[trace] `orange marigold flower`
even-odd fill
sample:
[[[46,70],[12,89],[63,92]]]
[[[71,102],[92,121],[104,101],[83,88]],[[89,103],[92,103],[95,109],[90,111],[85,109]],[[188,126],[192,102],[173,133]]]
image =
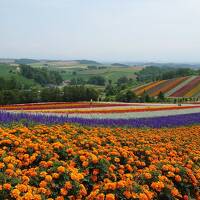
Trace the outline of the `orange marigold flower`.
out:
[[[7,190],[10,190],[11,188],[11,184],[7,183],[5,183],[4,185],[3,183],[3,188]]]
[[[117,188],[121,188],[125,187],[126,182],[122,180],[118,182],[117,183]]]
[[[1,162],[0,163],[0,169],[4,168],[5,164]]]
[[[175,196],[179,195],[179,191],[175,188],[174,187],[171,191],[172,196],[177,197]]]
[[[157,182],[153,182],[151,185],[151,187],[155,190],[159,192],[165,187],[163,182],[159,181]]]
[[[148,196],[146,194],[142,193],[140,193],[139,196],[139,200],[149,200]]]
[[[88,161],[84,161],[82,164],[83,167],[87,167],[89,164],[89,162]]]
[[[92,154],[91,158],[92,156],[92,161],[95,165],[98,161],[98,159],[96,155]]]
[[[54,179],[58,179],[60,175],[57,173],[53,173],[52,176]]]
[[[40,187],[45,188],[47,186],[47,182],[45,181],[41,181],[39,185]]]
[[[64,196],[66,196],[68,192],[65,188],[61,188],[60,193]]]
[[[12,190],[11,194],[13,197],[17,199],[18,197],[19,199],[20,193],[21,192],[17,189],[13,189],[15,190]]]
[[[52,176],[48,175],[45,177],[45,179],[47,182],[51,182],[52,180]]]
[[[14,165],[10,163],[7,165],[8,170],[9,169],[13,169],[12,170],[14,169]]]
[[[145,173],[144,176],[146,179],[151,179],[152,177],[153,176],[149,173]]]
[[[26,185],[24,184],[19,184],[16,186],[16,190],[17,189],[21,192],[27,192],[28,189]]]
[[[181,182],[182,178],[181,180],[181,176],[177,175],[175,177],[176,182]]]
[[[116,183],[106,183],[104,187],[105,190],[115,190],[117,185]]]
[[[104,200],[105,199],[105,195],[102,193],[101,193],[97,195],[96,200]]]
[[[68,190],[72,189],[72,185],[70,181],[67,181],[65,184],[65,188]]]
[[[123,192],[123,195],[128,199],[130,199],[132,196],[131,192],[127,190]]]
[[[60,165],[57,169],[58,172],[60,173],[64,173],[65,171],[65,167],[61,166]]]
[[[84,162],[86,159],[86,157],[82,155],[80,157],[81,162]]]
[[[56,197],[56,200],[64,200],[64,197],[63,196],[60,196]]]
[[[46,171],[42,171],[41,173],[40,171],[40,176],[43,177],[44,177],[48,174],[47,173]]]
[[[127,164],[126,167],[128,171],[129,169],[129,172],[133,172],[133,169],[130,164]]]
[[[116,157],[114,160],[115,162],[119,163],[120,161],[120,159]]]
[[[115,200],[115,195],[110,193],[111,194],[106,194],[106,196],[105,200]]]

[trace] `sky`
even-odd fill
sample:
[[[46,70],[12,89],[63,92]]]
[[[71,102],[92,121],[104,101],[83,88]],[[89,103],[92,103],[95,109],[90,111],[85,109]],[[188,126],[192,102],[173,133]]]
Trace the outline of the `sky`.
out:
[[[116,61],[131,62],[200,62],[200,0],[0,0],[0,58],[24,58],[47,59],[61,59],[65,60],[82,59],[89,59],[108,62]]]

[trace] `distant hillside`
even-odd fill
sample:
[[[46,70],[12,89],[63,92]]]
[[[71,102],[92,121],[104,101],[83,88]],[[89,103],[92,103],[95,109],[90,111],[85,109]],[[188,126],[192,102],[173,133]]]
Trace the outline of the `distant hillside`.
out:
[[[100,65],[101,63],[95,61],[89,60],[75,60],[81,64],[92,65]]]
[[[5,59],[7,58],[3,59],[5,58],[0,58],[0,63],[3,64],[14,64],[15,62],[15,60],[13,59]]]
[[[33,59],[29,59],[23,58],[25,59],[16,59],[15,62],[17,64],[31,64],[41,62],[38,60]]]
[[[165,68],[167,67],[176,68],[191,68],[195,69],[196,68],[200,68],[200,64],[198,63],[195,64],[191,63],[155,63],[151,62],[153,63],[146,63],[143,65],[148,66],[153,66]]]
[[[139,96],[143,95],[145,93],[149,95],[150,97],[154,97],[158,96],[160,92],[164,93],[166,98],[167,97],[175,98],[180,97],[188,98],[195,97],[200,97],[200,76],[189,76],[185,77],[182,77],[165,80],[162,80],[149,83],[141,86],[137,88],[133,89],[134,93]]]
[[[0,77],[4,78],[5,79],[10,79],[12,77],[16,78],[19,82],[25,86],[25,87],[38,86],[38,82],[37,84],[34,80],[26,78],[20,74],[19,69],[17,66],[13,66],[8,64],[0,64]]]
[[[129,67],[129,65],[118,63],[114,63],[110,65],[114,66],[127,67]]]

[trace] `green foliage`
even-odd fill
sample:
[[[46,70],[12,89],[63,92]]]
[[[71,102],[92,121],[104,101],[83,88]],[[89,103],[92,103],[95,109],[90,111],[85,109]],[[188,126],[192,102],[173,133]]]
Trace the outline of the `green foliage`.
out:
[[[98,90],[92,89],[94,88],[89,88],[82,86],[66,86],[65,88],[64,86],[63,94],[64,92],[63,96],[63,100],[66,101],[70,102],[81,101],[90,101],[91,99],[96,100],[97,100],[99,95],[97,91]]]
[[[165,99],[164,93],[162,92],[160,92],[158,96],[158,100],[160,101],[164,101]]]
[[[190,68],[179,68],[163,67],[159,67],[149,66],[140,71],[136,73],[137,75],[137,80],[141,82],[148,82],[160,80],[172,79],[173,78],[186,76],[197,75],[198,73],[198,71],[196,71]]]
[[[125,76],[121,77],[117,80],[117,85],[119,86],[123,84],[127,84],[129,81],[129,79]]]
[[[86,82],[83,78],[77,77],[79,78],[75,78],[71,79],[70,84],[71,85],[82,85],[86,84]]]
[[[116,101],[127,102],[137,102],[138,100],[138,98],[135,94],[135,93],[130,90],[126,90],[128,91],[123,92],[125,91],[120,92],[116,97]]]
[[[104,77],[100,76],[93,76],[89,78],[88,83],[88,84],[101,85],[105,85],[106,80],[105,79]]]
[[[29,79],[33,79],[34,80],[38,83],[44,86],[44,85],[51,84],[57,85],[61,84],[63,80],[59,72],[57,71],[50,71],[45,68],[33,68],[27,65],[22,65],[20,66],[21,72],[21,74],[25,77]]]

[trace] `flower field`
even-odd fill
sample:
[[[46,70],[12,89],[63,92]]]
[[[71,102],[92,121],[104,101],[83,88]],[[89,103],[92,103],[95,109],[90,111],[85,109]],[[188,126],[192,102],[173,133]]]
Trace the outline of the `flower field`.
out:
[[[1,107],[0,118],[0,199],[35,200],[85,200],[127,200],[187,200],[200,199],[200,104],[184,104],[180,106],[171,104],[103,103],[60,103],[35,104],[11,105]]]
[[[54,124],[75,123],[83,125],[92,126],[100,125],[101,126],[111,126],[144,127],[158,128],[163,127],[170,127],[187,125],[191,125],[200,123],[199,112],[200,114],[200,106],[197,104],[183,104],[182,106],[178,106],[174,104],[154,104],[132,103],[123,104],[117,103],[86,103],[61,103],[57,105],[55,103],[22,105],[12,105],[3,107],[2,111],[0,111],[0,120],[1,124],[19,123],[28,124],[34,123],[45,124]]]
[[[153,129],[146,130],[130,128],[129,129],[96,127],[92,128],[82,127],[64,124],[66,125],[45,126],[43,125],[28,128],[23,126],[11,128],[4,128],[0,129],[1,140],[0,143],[0,199],[7,199],[100,199],[112,200],[117,199],[135,199],[139,200],[158,199],[187,199],[194,198],[199,199],[200,161],[200,138],[199,136],[200,126],[194,126],[189,128]]]
[[[151,97],[158,96],[160,92],[163,92],[164,93],[166,97],[199,97],[200,95],[200,91],[199,87],[200,83],[200,77],[198,76],[189,76],[187,77],[183,77],[160,81],[152,82],[143,86],[138,87],[133,90],[135,93],[136,94],[140,96],[141,95],[145,92]]]

